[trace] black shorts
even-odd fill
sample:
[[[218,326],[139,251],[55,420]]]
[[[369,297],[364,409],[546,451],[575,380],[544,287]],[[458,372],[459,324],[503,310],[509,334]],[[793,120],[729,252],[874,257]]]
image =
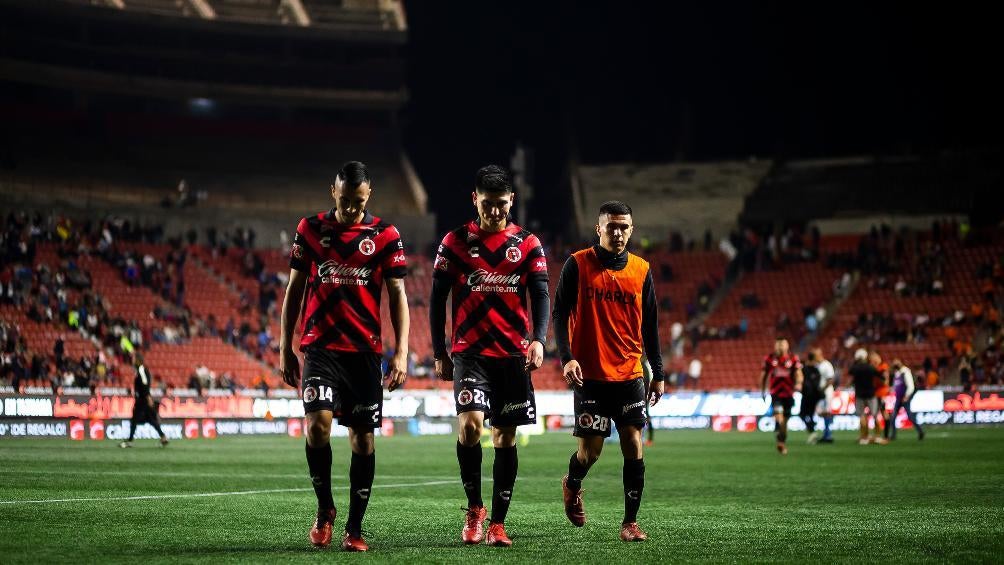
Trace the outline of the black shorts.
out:
[[[159,403],[155,402],[153,408],[149,407],[149,406],[144,399],[136,399],[131,419],[139,424],[142,423],[158,423],[159,419],[159,412],[158,414]]]
[[[785,418],[789,418],[792,413],[792,409],[794,405],[794,399],[791,397],[783,398],[785,397],[772,397],[771,401],[773,414],[777,416],[778,412],[783,414]]]
[[[305,412],[309,413],[324,410],[332,411],[342,426],[351,427],[378,428],[381,424],[381,417],[383,396],[381,362],[381,356],[376,353],[362,353],[342,352],[323,349],[307,348],[304,352],[304,364],[301,386],[302,398]]]
[[[489,418],[492,426],[510,427],[536,423],[536,411],[534,391],[529,373],[525,368],[525,358],[521,356],[499,357],[490,357],[460,353],[453,356],[454,370],[454,390],[457,414],[472,411],[482,411]]]
[[[585,380],[581,387],[573,387],[575,422],[573,435],[579,437],[594,436],[609,437],[611,433],[611,423],[617,424],[618,429],[627,425],[643,428],[647,421],[646,412],[647,397],[644,378],[639,377],[628,381],[609,382],[605,381]]]

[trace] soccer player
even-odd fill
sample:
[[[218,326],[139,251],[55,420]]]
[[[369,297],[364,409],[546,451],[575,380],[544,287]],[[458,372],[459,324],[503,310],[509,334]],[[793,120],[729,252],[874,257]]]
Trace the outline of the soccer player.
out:
[[[479,218],[448,233],[443,239],[435,259],[430,311],[430,325],[437,377],[453,382],[459,425],[457,451],[461,480],[469,502],[461,537],[464,544],[478,544],[485,538],[483,523],[487,515],[481,492],[482,454],[480,440],[486,416],[491,422],[494,451],[492,507],[486,542],[490,545],[507,547],[513,545],[504,528],[517,474],[516,426],[536,423],[535,398],[530,373],[541,366],[548,322],[549,306],[547,264],[539,238],[507,219],[515,199],[509,174],[503,168],[491,164],[478,170],[471,198]],[[452,291],[452,356],[448,354],[445,339],[446,301]],[[529,292],[533,318],[532,334],[528,326],[526,297]]]
[[[797,356],[789,352],[789,343],[787,339],[779,336],[775,341],[775,350],[764,359],[761,381],[762,395],[765,399],[769,379],[770,400],[775,421],[776,450],[782,455],[786,455],[787,424],[790,417],[793,405],[793,392],[801,390],[803,380],[802,365]]]
[[[890,395],[891,391],[890,385],[891,379],[891,374],[890,365],[884,361],[877,352],[873,351],[869,354],[869,362],[877,369],[878,375],[875,379],[875,395],[878,406],[878,411],[876,415],[876,427],[881,426],[883,438],[888,439],[890,430],[889,427],[889,417],[886,402],[886,398]]]
[[[895,405],[892,414],[887,423],[887,429],[891,427],[891,439],[896,440],[896,419],[901,407],[905,409],[907,417],[916,429],[918,434],[918,440],[924,440],[925,434],[910,408],[910,402],[915,391],[915,384],[911,370],[898,359],[895,359],[892,364],[892,370],[894,371],[892,388],[895,395]]]
[[[815,360],[816,366],[820,374],[819,380],[821,393],[822,398],[817,402],[816,412],[823,418],[824,426],[823,437],[818,441],[821,443],[833,443],[832,433],[831,429],[833,418],[831,411],[832,404],[835,392],[835,371],[831,363],[824,357],[820,348],[816,347],[811,353]]]
[[[345,163],[331,187],[334,208],[300,220],[290,251],[290,277],[283,305],[280,344],[280,370],[287,385],[300,386],[306,417],[306,459],[318,503],[317,517],[308,538],[318,548],[330,545],[336,511],[331,492],[332,453],[329,441],[333,416],[348,429],[352,456],[349,473],[350,501],[342,548],[348,551],[366,551],[368,547],[360,532],[374,477],[375,462],[373,430],[381,425],[382,392],[380,299],[382,287],[386,281],[395,340],[395,352],[387,368],[388,390],[394,390],[405,382],[407,369],[409,314],[403,278],[406,274],[406,259],[398,229],[367,211],[372,186],[366,166],[356,161]],[[303,319],[300,349],[305,357],[301,384],[300,363],[293,349],[293,332],[302,311]]]
[[[582,499],[582,483],[589,469],[599,458],[606,437],[611,435],[611,422],[617,426],[623,458],[624,515],[619,536],[624,541],[644,541],[649,536],[638,526],[637,517],[643,492],[645,471],[641,431],[646,422],[645,405],[657,403],[664,391],[664,377],[658,330],[658,308],[650,266],[646,261],[626,250],[633,230],[632,209],[621,201],[608,201],[600,206],[596,228],[600,244],[575,252],[564,264],[555,297],[554,326],[565,380],[573,389],[577,450],[570,456],[568,474],[561,480],[566,515],[574,526],[582,527],[586,520]],[[652,383],[646,388],[640,359],[645,352],[652,369]]]
[[[119,447],[131,449],[137,428],[144,423],[149,423],[159,435],[161,447],[166,447],[169,442],[161,428],[158,411],[159,403],[153,399],[150,390],[152,383],[152,375],[146,367],[142,355],[138,353],[133,353],[133,360],[136,372],[133,389],[134,402],[132,418],[130,424],[130,432],[128,440],[121,442]]]

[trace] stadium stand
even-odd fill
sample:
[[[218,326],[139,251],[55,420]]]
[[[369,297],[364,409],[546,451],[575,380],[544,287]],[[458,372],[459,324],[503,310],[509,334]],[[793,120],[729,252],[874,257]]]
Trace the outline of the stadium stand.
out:
[[[728,161],[716,163],[582,165],[576,171],[573,187],[579,236],[586,240],[591,239],[595,222],[595,214],[603,201],[616,199],[632,204],[635,214],[635,237],[659,241],[667,237],[670,226],[691,239],[699,238],[707,229],[719,236],[725,235],[735,227],[735,220],[743,208],[746,196],[754,190],[771,167],[771,161]]]
[[[874,347],[885,359],[899,358],[915,369],[932,360],[950,373],[940,375],[943,381],[957,382],[956,365],[962,356],[983,352],[975,337],[986,334],[980,331],[981,323],[997,314],[995,287],[988,277],[978,276],[984,266],[997,264],[1004,253],[1004,247],[992,241],[963,243],[953,233],[936,242],[930,232],[918,234],[913,245],[906,245],[902,258],[890,257],[889,265],[898,266],[888,272],[865,274],[820,337],[819,342],[826,354],[845,364],[856,346]],[[937,289],[931,288],[935,280],[940,283]]]
[[[753,389],[758,387],[760,362],[772,349],[775,336],[784,335],[791,341],[793,348],[797,347],[802,331],[803,310],[808,307],[814,310],[828,300],[835,273],[816,262],[786,264],[777,270],[746,273],[704,323],[706,333],[716,333],[726,328],[739,327],[745,318],[747,330],[737,332],[736,337],[723,339],[699,339],[696,353],[703,363],[700,388],[710,390],[722,388]],[[743,296],[755,295],[762,303],[758,306],[750,308],[742,306]],[[779,324],[779,316],[785,313],[790,325]]]

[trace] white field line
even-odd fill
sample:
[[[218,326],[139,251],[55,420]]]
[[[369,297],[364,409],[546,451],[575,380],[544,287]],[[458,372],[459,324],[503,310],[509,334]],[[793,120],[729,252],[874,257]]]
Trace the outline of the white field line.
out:
[[[305,469],[303,473],[298,474],[236,473],[212,473],[200,472],[144,471],[140,472],[130,471],[118,471],[110,470],[106,471],[90,470],[60,470],[46,469],[42,470],[24,469],[0,469],[0,475],[33,475],[42,474],[51,475],[120,476],[145,477],[213,478],[270,478],[309,479],[309,475]],[[408,479],[444,479],[439,475],[380,475],[379,478]]]
[[[298,492],[305,492],[312,491],[312,488],[284,488],[282,489],[267,489],[221,492],[153,495],[143,495],[119,497],[70,498],[60,499],[16,500],[0,501],[0,505],[11,505],[34,504],[80,502],[120,501],[137,500],[151,500],[197,498],[236,496],[244,496],[262,494]],[[402,488],[451,484],[458,483],[458,479],[377,485],[373,485],[373,489],[386,488]],[[347,486],[333,487],[333,490],[348,490]]]

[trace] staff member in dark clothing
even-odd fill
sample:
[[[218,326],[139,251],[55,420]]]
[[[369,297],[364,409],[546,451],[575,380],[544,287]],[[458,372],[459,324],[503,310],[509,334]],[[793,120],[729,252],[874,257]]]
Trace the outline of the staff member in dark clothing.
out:
[[[799,416],[806,426],[806,430],[809,435],[808,443],[815,443],[818,438],[815,433],[815,416],[818,403],[823,398],[821,390],[821,373],[819,367],[819,361],[814,352],[810,352],[802,371],[804,379]]]
[[[159,403],[154,400],[150,392],[152,381],[152,376],[144,364],[142,356],[138,352],[134,356],[134,363],[136,371],[133,388],[134,404],[130,428],[130,434],[128,440],[120,443],[120,448],[131,448],[137,427],[147,422],[154,427],[160,438],[160,446],[165,447],[169,442],[161,428],[158,411]]]
[[[877,421],[875,422],[876,426],[870,429],[869,418],[876,419],[878,414],[878,400],[875,396],[875,379],[880,376],[879,370],[868,361],[868,352],[862,348],[855,351],[854,362],[848,371],[853,378],[855,393],[855,408],[860,420],[859,444],[864,445],[871,443],[883,444],[888,442],[884,438],[876,437]]]

